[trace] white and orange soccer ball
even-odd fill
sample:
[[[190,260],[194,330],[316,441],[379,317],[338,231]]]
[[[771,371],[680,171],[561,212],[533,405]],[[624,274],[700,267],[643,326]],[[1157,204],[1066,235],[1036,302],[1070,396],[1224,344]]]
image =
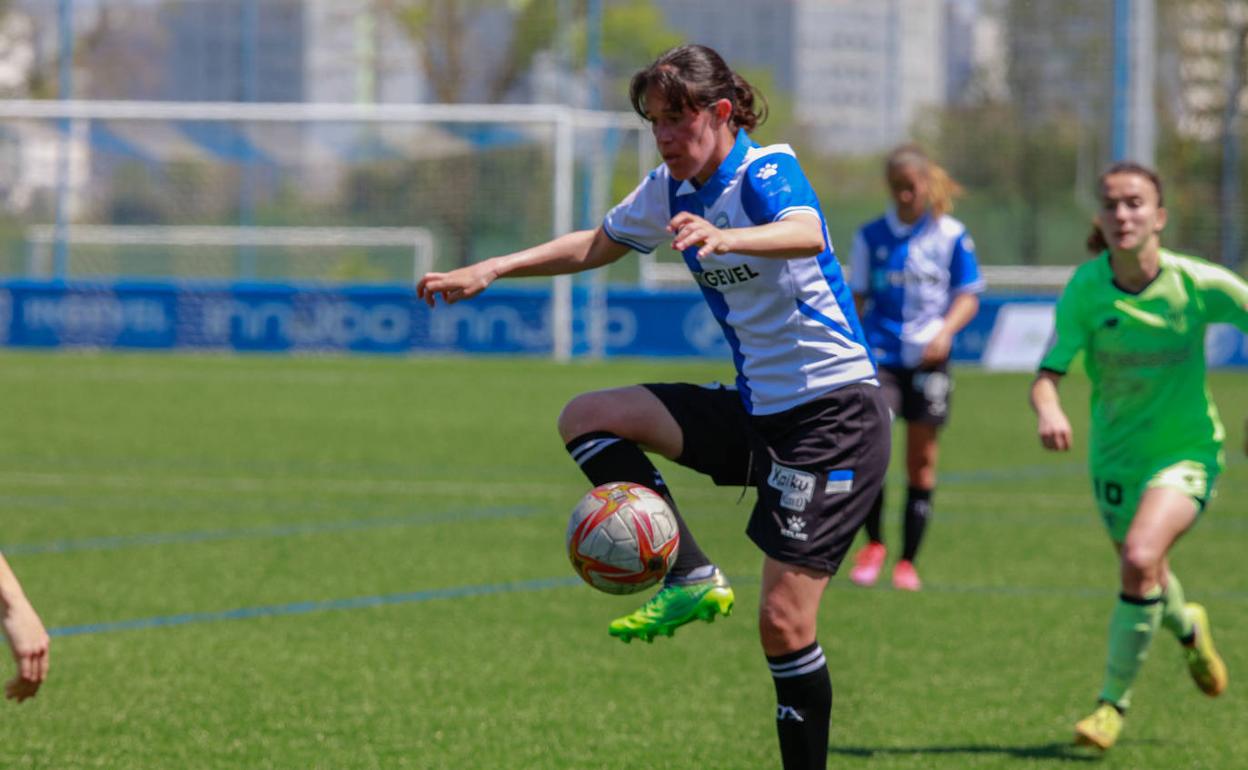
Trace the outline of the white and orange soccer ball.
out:
[[[592,587],[611,594],[627,594],[641,591],[662,579],[676,559],[679,545],[679,533],[674,513],[661,496],[645,486],[626,482],[612,482],[594,488],[585,495],[572,512],[566,535],[567,551],[573,567],[579,576]]]

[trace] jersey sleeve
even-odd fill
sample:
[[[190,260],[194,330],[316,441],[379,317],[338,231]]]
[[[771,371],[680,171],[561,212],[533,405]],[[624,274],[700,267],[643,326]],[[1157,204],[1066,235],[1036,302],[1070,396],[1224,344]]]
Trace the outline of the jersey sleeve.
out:
[[[982,293],[986,285],[979,268],[973,240],[968,231],[963,231],[955,241],[950,266],[950,282],[949,287],[952,294],[973,293]]]
[[[866,295],[870,293],[870,256],[865,236],[861,229],[855,233],[850,250],[850,289],[854,295]]]
[[[657,169],[649,174],[632,192],[606,214],[603,223],[604,232],[612,240],[642,253],[649,253],[671,237],[665,228],[671,218],[667,187],[668,179]]]
[[[1068,285],[1057,302],[1055,317],[1055,327],[1048,344],[1048,348],[1037,368],[1065,375],[1076,354],[1086,346],[1088,334],[1079,314],[1079,287],[1073,283]]]
[[[750,220],[757,226],[778,221],[796,213],[809,213],[819,217],[819,205],[816,195],[794,156],[786,153],[772,153],[761,157],[752,162],[743,177],[741,197],[743,207]]]
[[[1210,263],[1202,263],[1193,273],[1205,307],[1207,321],[1211,323],[1226,323],[1233,324],[1244,331],[1248,331],[1248,283],[1241,277],[1223,266]]]

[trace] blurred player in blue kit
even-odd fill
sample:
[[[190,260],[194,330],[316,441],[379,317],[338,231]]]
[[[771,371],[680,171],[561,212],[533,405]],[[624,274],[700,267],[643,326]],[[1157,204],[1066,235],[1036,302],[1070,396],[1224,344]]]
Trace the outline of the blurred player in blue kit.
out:
[[[866,334],[880,369],[880,380],[893,414],[906,422],[906,464],[908,485],[903,522],[903,547],[891,577],[895,588],[918,591],[922,585],[914,563],[932,512],[932,500],[937,478],[938,432],[948,419],[953,386],[948,364],[954,336],[977,315],[983,284],[971,236],[964,225],[950,215],[955,197],[962,191],[945,170],[914,145],[904,145],[889,153],[884,173],[892,202],[885,214],[858,229],[851,251],[851,284]],[[882,488],[865,522],[868,543],[856,554],[850,580],[865,587],[876,583],[886,557],[882,520],[885,493]]]
[[[681,253],[729,344],[736,371],[735,386],[653,383],[585,393],[570,400],[557,423],[568,452],[593,484],[631,480],[661,493],[677,513],[680,546],[677,560],[658,593],[635,612],[611,622],[609,633],[624,640],[669,635],[686,623],[730,613],[736,598],[726,578],[698,545],[647,451],[699,471],[721,485],[754,485],[758,495],[746,532],[764,553],[758,630],[777,694],[776,724],[785,769],[826,767],[832,692],[826,659],[816,637],[817,611],[828,580],[837,570],[880,489],[889,457],[889,419],[867,343],[831,245],[820,204],[789,145],[758,146],[748,135],[766,115],[760,94],[708,47],[688,44],[668,51],[632,78],[629,99],[650,126],[662,161],[594,230],[569,233],[543,244],[445,273],[429,273],[418,282],[418,295],[432,305],[472,298],[500,277],[567,274],[607,265],[633,250],[646,253],[668,244]],[[728,732],[699,739],[725,740]]]

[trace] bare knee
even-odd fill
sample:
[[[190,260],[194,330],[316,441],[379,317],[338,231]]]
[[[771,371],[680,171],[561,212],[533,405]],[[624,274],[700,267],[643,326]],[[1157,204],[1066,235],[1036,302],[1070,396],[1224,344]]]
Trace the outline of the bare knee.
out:
[[[595,391],[578,395],[566,404],[558,418],[558,430],[564,442],[568,442],[577,437],[593,431],[607,431],[616,432],[612,428],[612,403],[607,391]]]
[[[1145,542],[1134,542],[1129,539],[1122,548],[1121,559],[1121,574],[1123,590],[1131,593],[1141,595],[1160,583],[1165,554],[1163,550]]]
[[[563,409],[558,419],[558,429],[565,443],[590,432],[605,431],[636,443],[648,451],[657,452],[670,459],[675,459],[682,452],[683,434],[675,420],[659,398],[641,385],[590,392],[575,396]]]
[[[771,656],[802,649],[814,641],[816,635],[814,618],[804,618],[798,613],[782,607],[764,605],[760,607],[759,618],[759,628],[760,638],[764,651]]]

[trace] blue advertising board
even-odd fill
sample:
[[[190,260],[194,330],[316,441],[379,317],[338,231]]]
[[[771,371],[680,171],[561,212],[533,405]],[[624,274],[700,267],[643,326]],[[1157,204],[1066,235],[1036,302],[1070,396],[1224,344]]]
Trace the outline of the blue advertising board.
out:
[[[262,283],[76,282],[14,280],[0,283],[0,345],[25,348],[84,347],[161,350],[188,349],[282,352],[330,351],[401,354],[421,352],[491,353],[549,355],[552,349],[551,297],[547,290],[498,286],[472,300],[430,310],[408,286],[330,287]],[[608,291],[604,346],[608,356],[730,357],[724,337],[697,290],[646,291],[634,288],[613,288]],[[983,297],[979,315],[957,338],[952,357],[960,362],[982,362],[995,345],[1040,347],[1047,335],[1053,296],[990,295]],[[1248,366],[1248,337],[1232,327],[1211,328],[1207,352],[1212,366]],[[574,351],[588,351],[586,292],[574,291]]]

